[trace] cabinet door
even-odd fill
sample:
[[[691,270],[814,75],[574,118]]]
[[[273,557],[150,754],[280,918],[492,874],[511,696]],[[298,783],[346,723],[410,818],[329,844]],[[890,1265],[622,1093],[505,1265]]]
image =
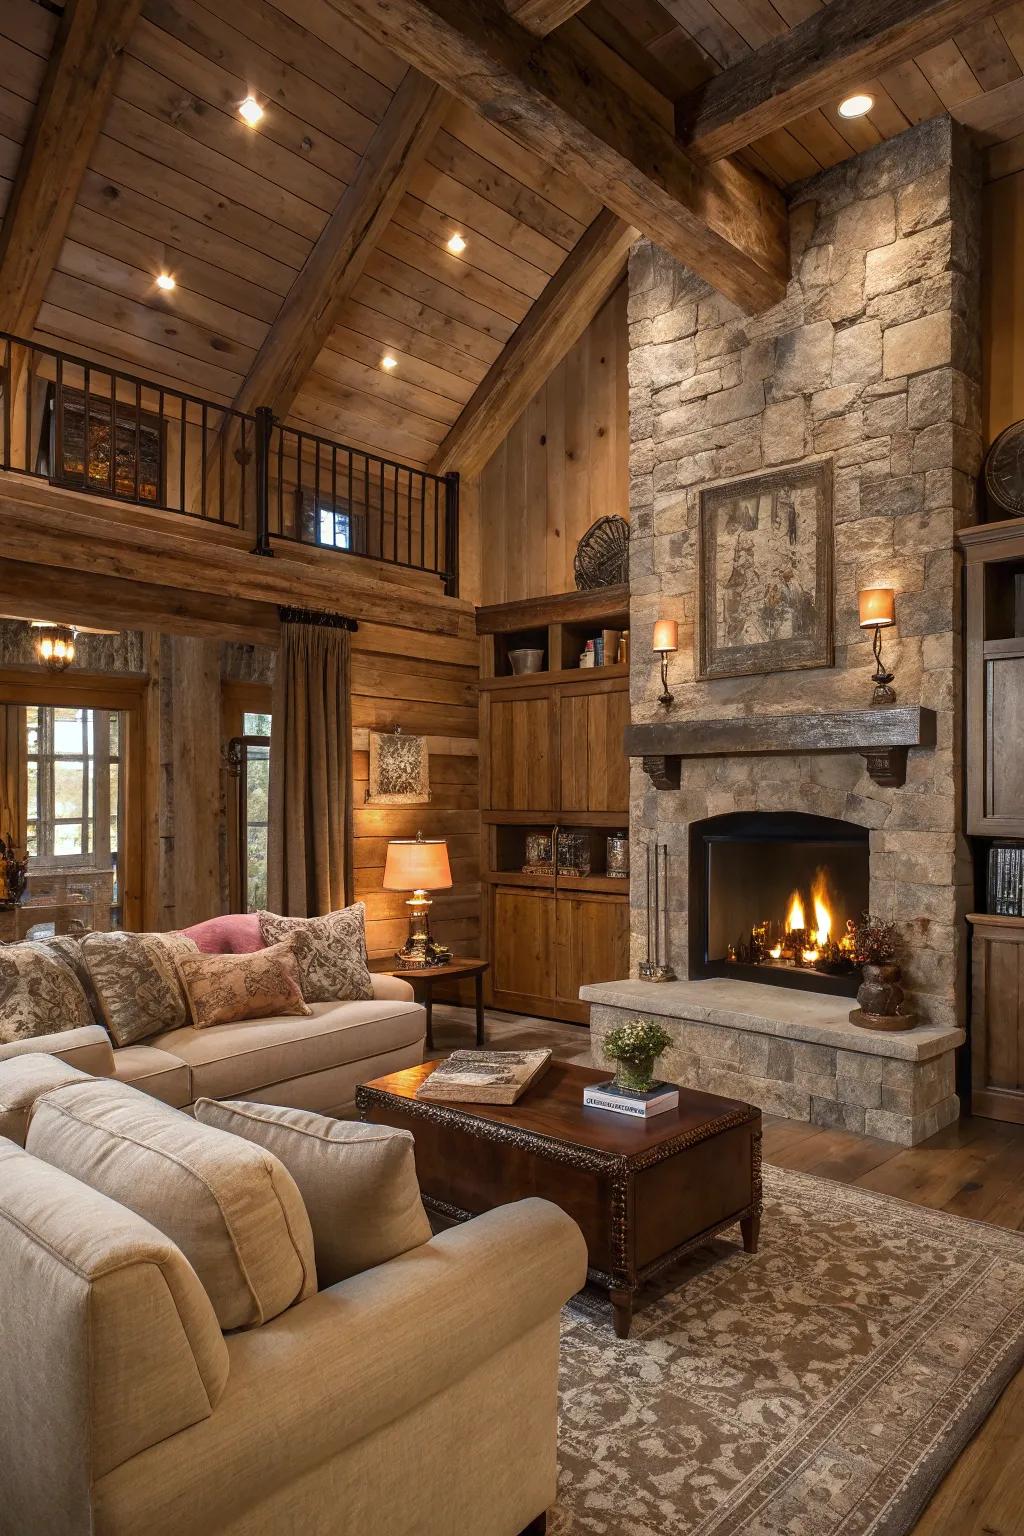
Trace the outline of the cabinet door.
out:
[[[547,812],[557,809],[555,772],[557,745],[554,739],[557,724],[551,693],[533,690],[529,695],[512,697],[492,696],[487,701],[486,729],[488,808],[496,810],[523,810]]]
[[[506,1006],[514,1006],[510,999],[523,1000],[528,1011],[531,1000],[539,1003],[550,1002],[554,996],[555,972],[555,899],[553,891],[492,887],[491,925],[492,984],[494,992]]]
[[[984,812],[987,819],[995,823],[1010,824],[1012,835],[1020,835],[1019,829],[1024,823],[1024,757],[1018,746],[1024,731],[1024,655],[990,658],[986,664],[986,759]]]
[[[564,692],[560,699],[560,809],[571,811],[628,811],[629,765],[623,749],[623,733],[629,722],[629,694],[624,688],[605,688]]]
[[[627,977],[629,969],[629,928],[627,899],[615,896],[559,894],[557,902],[557,944],[555,960],[556,997],[569,1002],[579,1002],[579,989],[582,985]]]
[[[972,1070],[972,1112],[977,1115],[1024,1124],[1024,929],[1012,919],[977,920],[973,943],[973,1010],[971,1030]]]

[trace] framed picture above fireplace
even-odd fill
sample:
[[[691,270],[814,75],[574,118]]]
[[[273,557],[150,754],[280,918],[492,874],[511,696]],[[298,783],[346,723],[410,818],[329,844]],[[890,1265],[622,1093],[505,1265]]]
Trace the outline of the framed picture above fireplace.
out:
[[[833,601],[832,462],[825,460],[789,467],[708,489],[701,492],[698,579],[697,675],[700,680],[830,666],[834,659]]]

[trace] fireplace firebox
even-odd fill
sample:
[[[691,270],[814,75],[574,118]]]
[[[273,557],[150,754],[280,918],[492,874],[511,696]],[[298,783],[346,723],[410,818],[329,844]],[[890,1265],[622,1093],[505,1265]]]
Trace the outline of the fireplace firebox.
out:
[[[690,828],[690,977],[728,976],[803,989],[854,996],[861,977],[852,957],[848,926],[867,910],[869,887],[868,830],[844,821],[801,813],[733,812],[695,823]]]

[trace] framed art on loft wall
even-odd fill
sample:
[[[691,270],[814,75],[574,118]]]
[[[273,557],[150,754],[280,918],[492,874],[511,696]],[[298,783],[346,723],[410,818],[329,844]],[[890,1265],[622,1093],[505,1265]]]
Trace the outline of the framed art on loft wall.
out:
[[[834,659],[832,567],[832,462],[828,460],[789,467],[706,489],[701,494],[699,521],[697,678],[710,679],[831,666]]]

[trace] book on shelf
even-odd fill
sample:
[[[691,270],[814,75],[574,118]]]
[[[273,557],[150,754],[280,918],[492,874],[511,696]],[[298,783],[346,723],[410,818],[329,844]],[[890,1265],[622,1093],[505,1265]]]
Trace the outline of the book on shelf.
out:
[[[416,1098],[441,1102],[513,1105],[548,1066],[553,1052],[548,1048],[528,1051],[458,1050],[438,1065],[416,1090]]]
[[[679,1090],[676,1085],[663,1082],[655,1083],[647,1092],[636,1092],[624,1089],[615,1084],[614,1079],[588,1086],[584,1089],[583,1098],[584,1106],[637,1118],[649,1118],[677,1107],[679,1102]]]
[[[1024,846],[1017,844],[994,844],[989,851],[988,870],[988,910],[995,915],[1024,916]]]

